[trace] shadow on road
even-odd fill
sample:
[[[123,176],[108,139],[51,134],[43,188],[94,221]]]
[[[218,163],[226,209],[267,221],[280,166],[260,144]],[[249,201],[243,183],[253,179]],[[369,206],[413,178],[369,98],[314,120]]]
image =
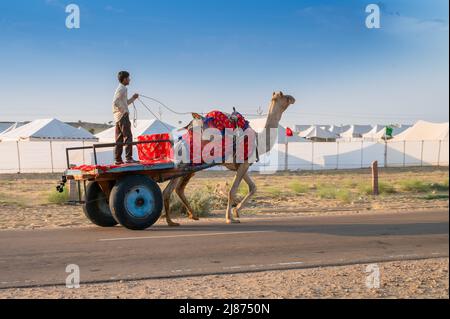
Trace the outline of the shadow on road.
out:
[[[449,222],[436,222],[434,223],[414,223],[392,224],[343,224],[303,225],[284,225],[275,223],[271,225],[265,224],[243,224],[230,226],[210,225],[200,224],[196,226],[183,226],[175,228],[170,228],[166,226],[155,226],[145,231],[146,234],[150,233],[171,232],[181,233],[188,232],[240,232],[263,231],[302,233],[313,233],[334,235],[341,236],[354,236],[361,237],[380,236],[435,235],[449,235]],[[124,230],[124,231],[138,236],[139,232],[131,232]]]

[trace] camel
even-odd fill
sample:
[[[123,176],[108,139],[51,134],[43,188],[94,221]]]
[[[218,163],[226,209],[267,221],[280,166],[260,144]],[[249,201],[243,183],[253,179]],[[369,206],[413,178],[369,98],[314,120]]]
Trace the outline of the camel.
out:
[[[250,177],[248,173],[249,168],[253,163],[227,163],[219,164],[236,173],[234,179],[228,194],[228,202],[225,217],[227,224],[240,223],[239,218],[239,213],[249,200],[256,192],[256,185]],[[174,190],[175,191],[188,212],[188,217],[193,220],[199,219],[193,212],[185,195],[185,189],[191,179],[196,173],[193,173],[171,180],[163,192],[163,196],[166,221],[169,226],[179,226],[179,224],[172,221],[170,217],[170,198]],[[289,95],[285,95],[281,92],[274,92],[271,101],[268,113],[264,132],[270,132],[271,128],[278,128],[279,123],[283,114],[290,105],[295,103],[295,98]],[[240,203],[234,205],[237,191],[243,179],[249,187],[249,193],[244,197]],[[275,136],[270,136],[266,133],[266,146],[262,152],[259,152],[260,155],[271,150],[275,142]],[[194,122],[198,115],[194,113]]]

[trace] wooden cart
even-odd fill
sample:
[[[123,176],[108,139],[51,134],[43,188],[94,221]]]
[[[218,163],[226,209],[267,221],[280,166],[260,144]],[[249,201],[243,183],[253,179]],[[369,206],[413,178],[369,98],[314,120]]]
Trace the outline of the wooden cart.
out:
[[[118,224],[132,230],[144,230],[151,226],[160,218],[163,207],[162,193],[158,184],[188,174],[206,169],[214,166],[217,164],[201,164],[197,165],[187,164],[176,165],[172,162],[164,162],[129,164],[117,166],[100,166],[97,162],[97,150],[103,148],[112,148],[116,146],[134,145],[150,143],[170,143],[173,147],[173,142],[169,140],[154,140],[129,143],[94,144],[93,146],[68,148],[66,150],[67,165],[68,169],[64,172],[61,182],[57,187],[58,191],[62,192],[65,184],[69,179],[77,182],[79,192],[79,201],[83,206],[84,213],[91,222],[102,227],[112,227]],[[70,165],[70,152],[75,151],[92,149],[95,165],[88,171]],[[82,186],[84,190],[84,196],[80,195]]]

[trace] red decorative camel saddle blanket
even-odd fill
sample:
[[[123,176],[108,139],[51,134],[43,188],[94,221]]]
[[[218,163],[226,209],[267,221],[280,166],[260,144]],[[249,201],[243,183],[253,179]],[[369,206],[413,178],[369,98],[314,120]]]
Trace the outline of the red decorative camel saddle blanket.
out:
[[[240,113],[236,112],[228,114],[215,110],[207,114],[202,118],[203,124],[202,129],[214,128],[221,132],[222,138],[218,141],[202,141],[200,147],[200,152],[194,152],[194,133],[191,127],[181,138],[185,145],[189,150],[189,158],[191,164],[201,164],[207,161],[210,163],[215,160],[222,159],[231,154],[233,150],[227,150],[226,146],[231,144],[226,144],[227,138],[233,138],[225,135],[225,130],[228,129],[234,130],[239,129],[245,131],[250,128],[249,123]],[[168,143],[158,143],[156,144],[144,144],[138,145],[139,155],[139,160],[144,161],[165,160],[174,159],[173,147]],[[244,143],[243,154],[237,153],[242,156],[241,160],[247,160],[250,153],[251,155],[251,147],[253,143],[247,137],[238,143]],[[164,136],[158,135],[139,136],[139,141],[147,141],[160,139]],[[203,152],[204,148],[208,144],[211,151],[206,154]],[[221,154],[214,154],[217,149],[221,150]],[[233,141],[228,140],[228,143],[233,143]]]

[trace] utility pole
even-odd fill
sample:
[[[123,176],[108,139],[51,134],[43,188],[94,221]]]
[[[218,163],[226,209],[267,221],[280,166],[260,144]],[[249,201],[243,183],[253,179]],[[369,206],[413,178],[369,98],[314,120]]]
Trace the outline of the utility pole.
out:
[[[158,108],[158,110],[159,120],[162,121],[162,117],[163,113],[161,106]]]
[[[257,109],[257,112],[258,116],[262,116],[263,114],[263,110],[261,106],[260,105]]]

